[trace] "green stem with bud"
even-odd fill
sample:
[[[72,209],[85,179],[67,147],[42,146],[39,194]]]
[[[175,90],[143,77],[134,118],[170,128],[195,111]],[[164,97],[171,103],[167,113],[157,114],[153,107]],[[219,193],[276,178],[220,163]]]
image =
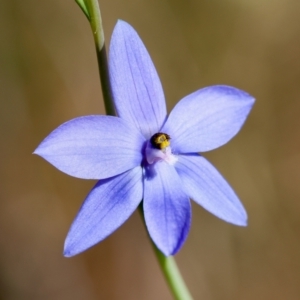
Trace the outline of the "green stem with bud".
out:
[[[115,111],[114,106],[112,99],[113,99],[111,90],[107,60],[107,57],[105,45],[105,41],[99,5],[97,0],[75,0],[82,10],[86,16],[90,24],[92,31],[96,48],[101,85],[105,108],[107,115],[115,115]]]

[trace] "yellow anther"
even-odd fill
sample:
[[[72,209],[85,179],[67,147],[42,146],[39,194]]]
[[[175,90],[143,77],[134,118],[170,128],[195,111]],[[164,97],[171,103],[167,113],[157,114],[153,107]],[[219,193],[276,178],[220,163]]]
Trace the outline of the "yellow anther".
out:
[[[162,150],[169,146],[170,144],[170,136],[168,134],[162,133],[157,133],[153,135],[150,140],[151,143],[154,148]]]

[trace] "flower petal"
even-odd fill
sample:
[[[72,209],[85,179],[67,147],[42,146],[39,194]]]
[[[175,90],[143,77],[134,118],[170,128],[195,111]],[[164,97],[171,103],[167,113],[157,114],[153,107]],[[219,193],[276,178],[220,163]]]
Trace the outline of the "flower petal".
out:
[[[119,117],[132,122],[144,135],[148,140],[154,133],[158,132],[166,118],[166,107],[162,87],[157,73],[150,57],[143,43],[134,29],[127,23],[119,20],[113,32],[110,45],[109,66],[111,84],[116,108]]]
[[[188,234],[191,221],[191,209],[190,200],[183,190],[181,181],[174,167],[162,161],[154,164],[152,166],[151,174],[146,174],[144,181],[144,205],[143,203],[146,225],[150,235],[156,245],[166,256],[175,254],[182,246]]]
[[[87,249],[104,239],[125,222],[138,206],[142,199],[143,192],[142,171],[141,166],[117,176],[99,181],[91,191],[84,202],[70,229],[65,242],[64,255],[68,257],[75,255]]]
[[[247,225],[247,214],[242,204],[232,189],[219,172],[204,158],[197,154],[192,155],[182,155],[178,156],[178,160],[175,167],[185,187],[185,190],[192,199],[207,210],[216,216],[226,221],[236,225],[245,226]]]
[[[144,138],[136,128],[129,123],[117,117],[105,116],[87,116],[74,119],[63,124],[53,131],[38,147],[34,153],[41,156],[60,170],[72,176],[87,179],[101,179],[111,177],[126,171],[140,165],[142,158],[142,149],[144,142]]]
[[[171,136],[171,143],[173,151],[179,153],[188,153],[208,151],[224,145],[226,143],[237,134],[244,122],[254,103],[254,98],[248,94],[238,89],[227,86],[214,86],[201,89],[185,97],[175,106],[161,132],[165,132]]]

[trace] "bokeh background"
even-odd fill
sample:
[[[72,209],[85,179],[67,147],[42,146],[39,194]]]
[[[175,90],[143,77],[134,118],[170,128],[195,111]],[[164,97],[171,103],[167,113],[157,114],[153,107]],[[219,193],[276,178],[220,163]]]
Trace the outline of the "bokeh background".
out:
[[[107,43],[118,18],[125,20],[135,27],[150,52],[163,84],[169,110],[184,96],[202,87],[215,84],[228,84],[245,90],[258,99],[241,133],[226,145],[205,155],[226,177],[242,200],[249,214],[249,225],[245,229],[226,224],[194,204],[192,228],[186,243],[176,259],[195,299],[216,300],[300,299],[300,44],[300,2],[296,0],[127,0],[100,0]],[[172,300],[155,258],[139,215],[135,213],[124,225],[106,240],[77,257],[67,259],[62,256],[63,243],[71,222],[86,195],[95,182],[72,178],[60,172],[39,157],[31,154],[41,140],[60,124],[77,116],[104,113],[95,52],[89,24],[74,1],[0,0],[0,160],[0,300],[92,300],[96,299],[121,300]]]

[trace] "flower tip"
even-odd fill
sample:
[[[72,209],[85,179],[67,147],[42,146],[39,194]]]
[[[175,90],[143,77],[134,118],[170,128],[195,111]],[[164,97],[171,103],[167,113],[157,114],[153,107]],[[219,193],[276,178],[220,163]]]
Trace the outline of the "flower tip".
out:
[[[176,245],[170,246],[172,245],[159,245],[155,243],[156,246],[165,257],[168,257],[176,255],[182,247],[185,241],[185,239],[178,241]]]
[[[74,251],[74,249],[70,249],[72,248],[68,246],[70,245],[67,245],[67,241],[66,240],[64,247],[63,253],[64,257],[72,257],[78,254],[79,253],[78,251]]]
[[[137,33],[135,29],[134,29],[132,25],[121,19],[118,19],[118,20],[113,31],[118,33],[116,34],[122,36],[126,39],[129,37],[127,36],[132,36],[135,38],[137,37]]]
[[[116,24],[115,27],[115,28],[122,27],[132,28],[132,26],[128,23],[125,21],[121,19],[118,19]]]
[[[248,224],[248,216],[246,211],[244,208],[243,217],[241,220],[241,225],[239,226],[243,226],[246,227]]]
[[[238,226],[245,227],[248,225],[248,218],[246,213],[244,213],[243,216],[242,215],[239,219],[234,222],[233,223],[233,224]]]
[[[237,226],[246,227],[248,224],[248,220],[247,215],[246,213],[240,214],[233,216],[231,214],[230,218],[229,216],[221,216],[215,215],[218,217],[222,220],[230,224]]]
[[[252,110],[252,108],[254,104],[256,99],[252,96],[249,94],[248,95],[249,106]]]
[[[248,221],[247,217],[246,217],[243,222],[240,223],[240,227],[241,226],[245,227],[248,226]]]
[[[73,256],[75,256],[70,253],[71,252],[65,251],[63,251],[63,256],[68,258]]]
[[[183,245],[182,243],[181,245],[180,245],[173,249],[166,249],[168,250],[164,249],[165,250],[160,249],[160,250],[164,255],[164,256],[168,257],[175,256],[179,251]]]
[[[219,91],[219,93],[230,95],[237,97],[244,100],[245,101],[251,106],[254,104],[255,100],[255,98],[251,95],[243,90],[240,89],[232,86],[224,85],[214,85],[216,86],[212,86],[214,90]]]
[[[156,244],[156,246],[161,252],[165,257],[169,257],[175,255],[178,251],[180,249],[175,249],[171,250],[167,249],[162,249],[160,246],[159,248]]]
[[[46,158],[46,154],[44,150],[43,152],[42,144],[40,144],[32,153],[32,154],[37,155],[45,159],[45,160],[50,161]]]
[[[32,153],[32,154],[36,155],[40,155],[38,149],[39,151],[39,147],[35,149]]]
[[[63,253],[64,257],[71,257],[76,255],[80,251],[74,251],[74,243],[72,247],[72,243],[70,243],[70,241],[69,234],[68,234],[65,240],[64,245]]]
[[[38,155],[42,157],[43,157],[43,155],[45,151],[42,150],[46,150],[44,148],[44,141],[46,140],[42,141],[32,153],[33,154]]]

